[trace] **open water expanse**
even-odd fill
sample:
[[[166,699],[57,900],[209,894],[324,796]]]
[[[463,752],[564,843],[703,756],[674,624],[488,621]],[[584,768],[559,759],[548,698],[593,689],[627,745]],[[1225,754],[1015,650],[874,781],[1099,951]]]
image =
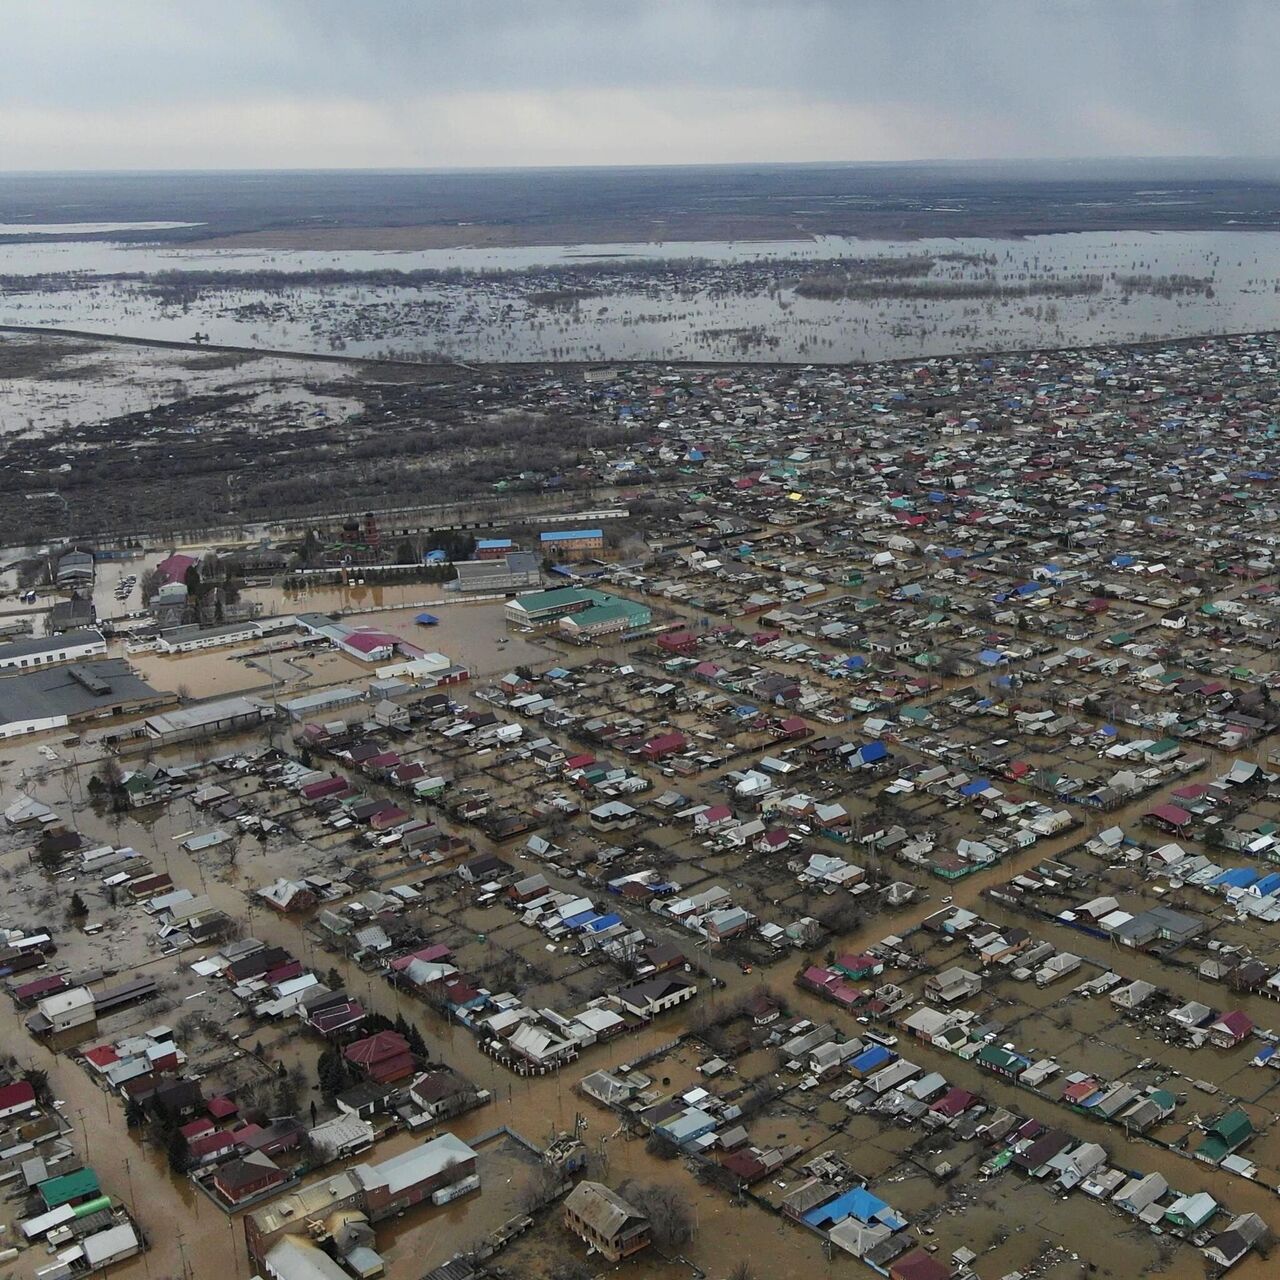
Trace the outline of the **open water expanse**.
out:
[[[0,244],[0,322],[185,341],[200,333],[213,343],[312,352],[504,361],[577,360],[697,360],[850,361],[1050,345],[1095,344],[1280,327],[1280,233],[1261,231],[1072,232],[1019,239],[936,238],[896,242],[827,237],[790,241],[744,241],[467,248],[405,251],[216,249],[89,240]],[[146,278],[173,273],[220,273],[219,283],[178,299],[150,288]],[[805,279],[850,270],[876,287],[846,296],[816,296],[802,287]],[[315,272],[452,272],[448,279],[314,281],[300,277]],[[892,265],[923,257],[932,261],[924,271],[894,276]],[[258,273],[299,275],[299,282],[259,283]]]

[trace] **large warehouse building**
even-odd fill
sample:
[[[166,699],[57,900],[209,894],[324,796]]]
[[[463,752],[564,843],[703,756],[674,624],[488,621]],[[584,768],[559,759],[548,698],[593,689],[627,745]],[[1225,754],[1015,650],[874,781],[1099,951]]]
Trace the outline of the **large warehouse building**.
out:
[[[471,561],[455,562],[454,567],[457,574],[456,590],[464,594],[497,594],[540,587],[542,579],[538,557],[530,552],[516,551],[499,558],[479,558]]]
[[[174,704],[175,695],[158,691],[141,679],[125,659],[107,659],[69,664],[0,677],[0,739],[55,729],[84,720],[130,714]]]
[[[68,632],[58,636],[25,638],[0,645],[0,669],[27,669],[78,661],[107,654],[106,643],[100,631],[90,629]]]
[[[149,737],[164,743],[173,743],[250,728],[272,717],[271,705],[254,698],[234,697],[189,707],[181,708],[148,717],[144,726]]]

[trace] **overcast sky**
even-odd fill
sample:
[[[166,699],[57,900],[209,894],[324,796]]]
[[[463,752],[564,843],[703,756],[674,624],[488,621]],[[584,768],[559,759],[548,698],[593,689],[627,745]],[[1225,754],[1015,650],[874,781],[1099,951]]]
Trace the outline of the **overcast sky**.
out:
[[[214,0],[0,0],[0,169],[457,166],[1164,155],[1274,155],[1280,105],[1280,3],[1270,0]]]

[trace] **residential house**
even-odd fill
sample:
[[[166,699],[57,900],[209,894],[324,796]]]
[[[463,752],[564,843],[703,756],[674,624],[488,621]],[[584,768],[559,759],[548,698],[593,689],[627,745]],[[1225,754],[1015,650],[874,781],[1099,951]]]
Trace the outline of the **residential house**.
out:
[[[566,1228],[611,1262],[617,1262],[644,1249],[650,1242],[650,1224],[646,1215],[605,1185],[590,1181],[581,1181],[571,1192],[564,1202],[563,1222]]]

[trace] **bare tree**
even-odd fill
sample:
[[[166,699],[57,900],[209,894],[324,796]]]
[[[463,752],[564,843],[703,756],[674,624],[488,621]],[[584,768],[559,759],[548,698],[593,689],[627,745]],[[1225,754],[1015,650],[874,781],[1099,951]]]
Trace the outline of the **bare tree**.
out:
[[[686,1193],[677,1187],[665,1184],[638,1184],[624,1183],[619,1193],[649,1217],[652,1242],[664,1252],[680,1248],[692,1238],[694,1222],[693,1213]]]

